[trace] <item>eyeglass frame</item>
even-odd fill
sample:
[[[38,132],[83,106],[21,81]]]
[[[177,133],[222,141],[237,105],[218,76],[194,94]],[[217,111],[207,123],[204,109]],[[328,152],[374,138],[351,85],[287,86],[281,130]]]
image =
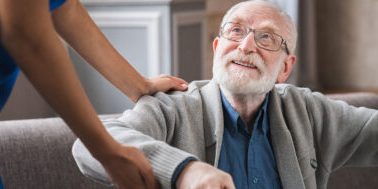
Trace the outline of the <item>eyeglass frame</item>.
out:
[[[240,42],[244,40],[249,34],[250,32],[255,33],[255,31],[263,31],[265,30],[253,29],[251,28],[241,24],[233,22],[225,22],[220,28],[219,37],[222,37],[228,40],[236,42]],[[227,24],[236,24],[248,29],[247,32],[244,37],[239,40],[235,40],[225,37],[223,34],[224,26]],[[287,45],[287,41],[280,35],[276,33],[266,31],[266,33],[269,33],[274,35],[280,38],[281,40],[280,48],[279,48],[276,50],[268,49],[259,45],[259,44],[256,40],[256,35],[253,36],[255,42],[257,46],[258,47],[265,50],[273,52],[276,52],[283,48],[287,54],[288,55],[290,55],[290,52]]]

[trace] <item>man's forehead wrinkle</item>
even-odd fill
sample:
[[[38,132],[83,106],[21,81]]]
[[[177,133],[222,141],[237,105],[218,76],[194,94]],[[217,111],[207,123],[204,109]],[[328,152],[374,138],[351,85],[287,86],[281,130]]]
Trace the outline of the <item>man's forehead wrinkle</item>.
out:
[[[230,9],[227,13],[223,19],[222,23],[233,21],[233,18],[237,18],[236,17],[244,19],[250,19],[247,17],[258,18],[271,18],[269,19],[277,18],[279,10],[275,7],[268,3],[261,1],[246,1],[238,4]]]
[[[237,15],[232,15],[228,21],[226,22],[232,22],[241,24],[245,25],[254,29],[264,29],[271,30],[275,32],[276,32],[280,31],[278,26],[276,22],[272,17],[272,15],[265,14],[251,13],[247,16],[245,15],[235,14]]]
[[[279,32],[280,30],[279,28],[273,21],[269,20],[265,20],[259,23],[257,23],[256,27],[255,25],[256,29],[260,29],[269,30],[275,32]]]

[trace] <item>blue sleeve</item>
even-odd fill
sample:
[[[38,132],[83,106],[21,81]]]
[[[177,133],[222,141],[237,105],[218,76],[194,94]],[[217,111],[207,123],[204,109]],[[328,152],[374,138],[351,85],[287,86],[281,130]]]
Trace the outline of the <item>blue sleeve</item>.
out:
[[[66,0],[49,0],[49,10],[52,11],[60,7]]]
[[[0,43],[0,110],[2,109],[11,93],[19,72],[19,68],[18,67],[15,63],[13,59],[2,46]]]
[[[197,160],[193,157],[189,157],[186,159],[178,165],[174,172],[172,176],[171,187],[171,188],[176,189],[176,182],[180,174],[186,166],[186,165],[192,161],[193,161]]]

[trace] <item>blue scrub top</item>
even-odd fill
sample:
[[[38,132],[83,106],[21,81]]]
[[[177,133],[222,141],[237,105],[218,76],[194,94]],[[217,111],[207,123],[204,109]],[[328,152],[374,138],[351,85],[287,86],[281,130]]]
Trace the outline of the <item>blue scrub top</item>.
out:
[[[0,110],[2,109],[8,98],[14,85],[16,80],[19,73],[19,69],[13,58],[12,58],[0,42]],[[50,0],[49,3],[49,10],[52,11],[61,6],[65,1],[66,0]]]
[[[60,7],[66,0],[49,0],[50,5],[49,10],[51,11],[55,10],[55,9]]]

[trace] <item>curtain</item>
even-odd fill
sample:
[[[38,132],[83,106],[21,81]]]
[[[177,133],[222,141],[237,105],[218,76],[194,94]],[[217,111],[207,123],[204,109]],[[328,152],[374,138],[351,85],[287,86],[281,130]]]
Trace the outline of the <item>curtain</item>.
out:
[[[314,90],[319,89],[318,75],[317,60],[317,46],[316,37],[317,33],[316,24],[316,5],[314,0],[302,0],[299,2],[298,19],[298,37],[297,50],[298,54],[297,69],[297,85],[300,86],[308,87]]]

